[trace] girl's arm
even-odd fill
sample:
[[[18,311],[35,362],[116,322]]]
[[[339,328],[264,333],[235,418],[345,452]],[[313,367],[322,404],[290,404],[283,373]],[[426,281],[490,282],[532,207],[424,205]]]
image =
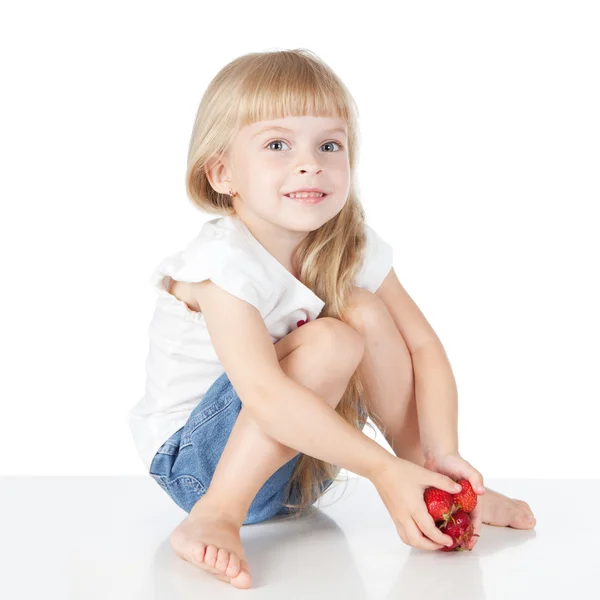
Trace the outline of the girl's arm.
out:
[[[415,351],[412,355],[420,439],[423,453],[425,457],[441,453],[458,453],[458,411],[457,388],[450,364],[442,344],[434,339]]]
[[[250,409],[257,422],[266,433],[281,443],[303,453],[342,467],[352,472],[367,478],[374,483],[377,477],[394,457],[376,442],[352,426],[346,421],[322,399],[312,391],[289,377],[282,372],[281,376],[267,382],[261,389],[257,388],[250,402]]]
[[[455,380],[444,348],[436,333],[419,308],[401,284],[392,268],[376,292],[376,296],[381,299],[388,309],[406,344],[412,358],[415,382],[415,392],[417,407],[420,439],[423,453],[426,457],[435,452],[453,453],[458,451],[458,425],[457,390]]]
[[[379,474],[398,459],[373,440],[347,422],[321,398],[311,390],[287,376],[280,366],[271,337],[257,308],[220,288],[210,280],[194,284],[194,292],[206,321],[208,331],[216,353],[240,399],[262,429],[275,440],[300,452],[346,469],[374,481]]]

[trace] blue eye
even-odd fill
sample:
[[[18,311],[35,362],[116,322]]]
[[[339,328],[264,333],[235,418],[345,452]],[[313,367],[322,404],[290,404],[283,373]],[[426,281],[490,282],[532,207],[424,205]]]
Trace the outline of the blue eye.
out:
[[[339,142],[335,141],[330,141],[325,143],[321,145],[323,146],[333,144],[337,144],[341,150],[345,147]],[[269,148],[272,144],[281,142],[285,144],[287,144],[288,143],[282,140],[274,140],[270,142],[269,142],[266,147]]]
[[[325,143],[322,145],[336,144],[342,149],[343,147],[341,143],[334,141],[330,141]]]

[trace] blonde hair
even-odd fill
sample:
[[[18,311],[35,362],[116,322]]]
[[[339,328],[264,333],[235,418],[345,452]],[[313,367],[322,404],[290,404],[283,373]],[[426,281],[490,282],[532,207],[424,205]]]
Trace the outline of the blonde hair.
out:
[[[292,49],[245,54],[235,59],[220,70],[207,87],[199,105],[189,145],[186,190],[193,204],[204,212],[225,215],[235,214],[230,196],[214,191],[205,173],[218,162],[228,150],[240,128],[258,121],[295,116],[317,116],[340,118],[346,121],[351,182],[347,201],[339,213],[315,231],[310,232],[295,251],[292,261],[299,280],[326,302],[319,317],[332,317],[348,323],[345,317],[356,275],[361,266],[366,240],[363,209],[356,190],[355,173],[358,145],[358,109],[347,88],[334,72],[310,50]],[[286,490],[287,499],[293,485],[299,503],[286,502],[284,506],[294,516],[310,508],[323,492],[320,487],[328,478],[338,482],[339,467],[301,453]],[[364,384],[357,368],[335,410],[356,429],[367,423],[360,413],[368,414],[383,433],[381,418],[364,403]]]

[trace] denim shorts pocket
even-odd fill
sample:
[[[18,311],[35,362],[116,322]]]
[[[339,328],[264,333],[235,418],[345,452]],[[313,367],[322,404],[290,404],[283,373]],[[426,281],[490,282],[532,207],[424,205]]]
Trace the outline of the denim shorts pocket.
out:
[[[166,484],[164,480],[164,476],[160,475],[150,472],[150,476],[154,479],[165,492],[167,492],[167,489]]]
[[[165,482],[165,490],[178,506],[188,513],[191,511],[194,505],[206,492],[205,486],[195,477],[191,475],[180,475]]]

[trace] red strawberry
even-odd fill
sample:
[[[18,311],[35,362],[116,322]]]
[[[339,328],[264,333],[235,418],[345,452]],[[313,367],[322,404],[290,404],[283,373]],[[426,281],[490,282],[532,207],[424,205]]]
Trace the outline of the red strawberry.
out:
[[[462,486],[462,491],[454,495],[454,502],[457,507],[468,513],[469,513],[477,506],[477,496],[472,487],[469,481],[465,479],[462,479],[457,482]]]
[[[460,543],[453,538],[453,544],[450,546],[445,546],[441,548],[440,549],[440,550],[445,552],[449,552],[453,551],[458,548],[458,550],[456,551],[460,551],[459,544]]]
[[[438,489],[434,487],[428,487],[424,492],[424,497],[428,512],[433,518],[436,521],[440,520],[447,521],[452,512],[453,506],[453,495],[443,490]]]
[[[443,532],[452,537],[454,541],[453,546],[441,548],[444,551],[458,551],[469,550],[468,547],[472,538],[479,535],[472,532],[474,527],[468,514],[462,510],[457,510],[450,518],[447,522],[440,527]]]

